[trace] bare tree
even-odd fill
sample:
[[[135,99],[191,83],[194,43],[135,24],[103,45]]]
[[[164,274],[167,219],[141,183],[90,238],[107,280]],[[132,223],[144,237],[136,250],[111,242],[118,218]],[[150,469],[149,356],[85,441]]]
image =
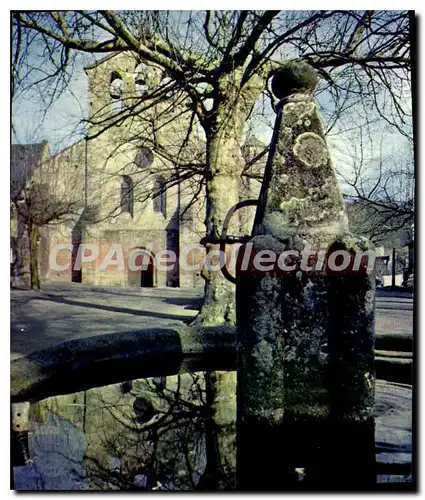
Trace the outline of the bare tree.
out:
[[[30,283],[31,289],[40,289],[39,254],[40,230],[48,225],[59,224],[75,221],[84,209],[84,201],[81,178],[84,164],[79,158],[75,158],[71,168],[64,170],[62,162],[56,157],[50,158],[47,142],[42,144],[20,145],[14,145],[12,149],[12,172],[11,201],[13,216],[16,217],[17,223],[23,225],[27,233],[29,257]],[[77,146],[73,148],[75,156],[81,148]]]
[[[415,199],[415,176],[412,143],[411,138],[394,132],[393,128],[388,126],[380,129],[370,126],[352,130],[351,139],[346,142],[344,148],[338,152],[343,168],[339,168],[339,172],[344,188],[344,193],[350,201],[349,206],[349,214],[352,220],[353,229],[369,238],[375,243],[381,243],[386,239],[390,239],[402,231],[409,232],[414,221]]]
[[[238,201],[237,190],[238,178],[245,165],[241,152],[245,123],[274,71],[283,63],[296,60],[305,60],[317,69],[334,99],[342,100],[345,95],[368,94],[371,105],[378,111],[382,110],[379,96],[382,91],[387,92],[397,118],[406,121],[394,81],[408,80],[410,63],[409,44],[409,16],[408,12],[300,11],[229,11],[186,12],[154,11],[83,11],[79,12],[18,12],[13,14],[14,75],[19,75],[15,87],[25,87],[25,75],[32,71],[41,71],[31,64],[28,47],[42,46],[53,70],[35,80],[45,82],[52,78],[57,82],[71,71],[77,53],[103,54],[129,52],[160,67],[171,81],[117,114],[118,120],[145,112],[155,99],[162,99],[171,88],[183,91],[188,104],[188,112],[193,114],[205,133],[205,177],[207,204],[206,233],[212,241],[215,233],[219,231],[228,209]],[[217,271],[206,275],[206,300],[198,318],[201,323],[230,323],[234,321],[233,288]],[[101,121],[97,125],[98,133],[112,124]],[[396,121],[388,113],[383,117],[390,122]],[[59,84],[48,93],[53,98]]]
[[[268,80],[282,65],[302,60],[312,65],[322,78],[318,94],[326,105],[329,128],[340,120],[341,113],[348,112],[353,103],[361,101],[403,132],[402,124],[410,121],[400,102],[404,86],[410,83],[410,51],[409,13],[394,11],[187,11],[70,11],[66,12],[18,12],[13,14],[13,65],[16,82],[14,89],[15,95],[29,86],[43,85],[52,78],[56,83],[46,90],[46,101],[50,102],[63,88],[79,54],[99,54],[130,53],[140,62],[146,61],[162,70],[167,79],[137,99],[132,99],[112,117],[99,113],[89,117],[89,137],[95,137],[127,119],[137,120],[168,100],[168,92],[180,93],[190,135],[196,124],[202,129],[205,141],[204,159],[185,171],[204,178],[206,197],[205,241],[208,250],[215,248],[224,219],[229,209],[239,201],[238,186],[247,164],[242,153],[246,124],[261,96],[269,96],[273,107],[274,99],[268,87]],[[205,301],[195,322],[202,324],[230,324],[235,321],[234,288],[218,270],[205,273]],[[189,155],[184,147],[181,153],[171,159],[181,166],[177,171],[179,177],[187,167]],[[36,50],[49,64],[42,68],[31,57]],[[168,155],[159,139],[151,141],[156,153]],[[388,109],[383,108],[381,96],[385,96]],[[236,217],[229,230],[237,230]],[[214,378],[209,381],[214,390]]]

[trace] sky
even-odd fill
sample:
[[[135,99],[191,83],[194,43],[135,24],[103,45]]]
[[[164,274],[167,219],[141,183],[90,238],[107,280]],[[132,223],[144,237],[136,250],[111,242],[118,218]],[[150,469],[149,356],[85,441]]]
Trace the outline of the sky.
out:
[[[84,136],[84,128],[81,121],[88,113],[88,80],[83,68],[94,60],[94,55],[78,54],[69,86],[46,112],[37,92],[28,92],[20,96],[12,105],[14,132],[12,142],[27,143],[48,140],[52,155],[76,142]],[[360,143],[358,129],[349,131],[353,124],[360,124],[364,118],[364,110],[354,109],[347,118],[338,121],[328,137],[328,141],[337,171],[346,177],[353,171],[353,163],[358,161]],[[382,159],[382,151],[394,161],[403,161],[403,157],[408,156],[411,145],[397,132],[388,128],[382,120],[370,128],[370,138],[364,140],[369,142],[364,149],[364,158],[372,172]],[[265,117],[255,117],[254,133],[262,142],[269,143],[275,116],[267,99],[258,105],[258,110],[264,105]],[[318,96],[319,105],[326,109],[329,95],[323,93]],[[404,89],[404,105],[411,109],[410,89]],[[344,191],[350,190],[340,176]]]
[[[13,142],[22,143],[39,142],[43,140],[48,140],[52,154],[59,151],[78,141],[83,135],[81,120],[87,116],[88,106],[88,80],[83,68],[88,62],[87,58],[78,57],[69,86],[52,105],[47,111],[40,99],[38,92],[27,92],[20,96],[12,104],[12,114],[14,129]]]

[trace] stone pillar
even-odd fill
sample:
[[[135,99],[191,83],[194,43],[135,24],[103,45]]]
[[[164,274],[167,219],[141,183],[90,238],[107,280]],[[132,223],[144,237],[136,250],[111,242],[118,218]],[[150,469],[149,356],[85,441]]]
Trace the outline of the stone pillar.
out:
[[[237,278],[238,371],[237,408],[237,489],[248,490],[329,489],[348,490],[370,488],[375,484],[374,455],[374,366],[373,353],[374,331],[374,277],[365,265],[373,263],[373,255],[365,256],[356,270],[355,259],[372,248],[368,242],[349,233],[345,208],[331,161],[317,107],[313,95],[317,81],[316,74],[307,64],[289,64],[273,77],[272,88],[279,100],[274,132],[254,226],[253,237],[239,254]],[[242,265],[245,256],[247,269]]]

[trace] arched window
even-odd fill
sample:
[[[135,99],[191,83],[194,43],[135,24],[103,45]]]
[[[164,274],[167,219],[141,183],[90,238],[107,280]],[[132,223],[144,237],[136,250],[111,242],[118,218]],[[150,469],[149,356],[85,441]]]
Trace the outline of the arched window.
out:
[[[145,64],[141,63],[136,66],[134,75],[135,77],[135,81],[136,93],[138,97],[143,97],[147,93],[148,89],[148,83],[150,76],[150,72],[148,67]]]
[[[133,197],[133,182],[130,176],[125,175],[122,176],[121,191],[121,213],[129,213],[133,218],[133,206],[134,202]]]
[[[149,148],[142,146],[137,153],[135,157],[135,163],[139,168],[143,168],[151,166],[154,160],[154,157],[152,152]]]
[[[154,212],[158,212],[162,213],[165,218],[166,216],[166,181],[162,178],[158,178],[155,182],[154,193],[153,204]]]
[[[110,89],[111,105],[112,111],[117,112],[122,111],[123,107],[123,96],[124,84],[123,80],[121,76],[117,71],[112,71],[110,79]]]
[[[142,75],[138,75],[135,80],[136,93],[138,97],[143,97],[146,93],[147,95],[148,87],[146,80],[144,79]]]
[[[172,86],[173,79],[167,75],[168,74],[164,72],[162,76],[162,80],[160,82],[160,87],[165,87],[170,88],[168,87]],[[166,93],[166,97],[170,98],[174,96],[174,92],[175,91],[171,90]]]

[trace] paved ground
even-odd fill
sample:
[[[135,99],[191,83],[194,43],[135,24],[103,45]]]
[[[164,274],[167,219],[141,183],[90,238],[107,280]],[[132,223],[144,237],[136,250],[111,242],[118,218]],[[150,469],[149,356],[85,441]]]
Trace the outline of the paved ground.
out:
[[[13,358],[59,343],[69,340],[104,334],[136,330],[146,328],[171,326],[190,320],[194,317],[199,306],[202,289],[148,288],[141,289],[127,288],[95,288],[79,284],[61,285],[44,285],[41,292],[11,290],[11,319],[12,323],[11,352]],[[413,307],[411,295],[398,292],[379,291],[377,299],[376,326],[376,333],[401,333],[412,334],[413,322]]]
[[[11,353],[13,358],[59,343],[70,340],[105,334],[159,327],[173,326],[192,319],[196,314],[202,290],[188,289],[157,288],[153,289],[93,288],[81,285],[74,284],[65,286],[50,285],[43,286],[42,292],[11,290]]]
[[[375,436],[378,483],[400,483],[412,481],[412,472],[411,468],[412,458],[412,387],[406,385],[377,380],[375,391],[375,409],[376,423]]]

